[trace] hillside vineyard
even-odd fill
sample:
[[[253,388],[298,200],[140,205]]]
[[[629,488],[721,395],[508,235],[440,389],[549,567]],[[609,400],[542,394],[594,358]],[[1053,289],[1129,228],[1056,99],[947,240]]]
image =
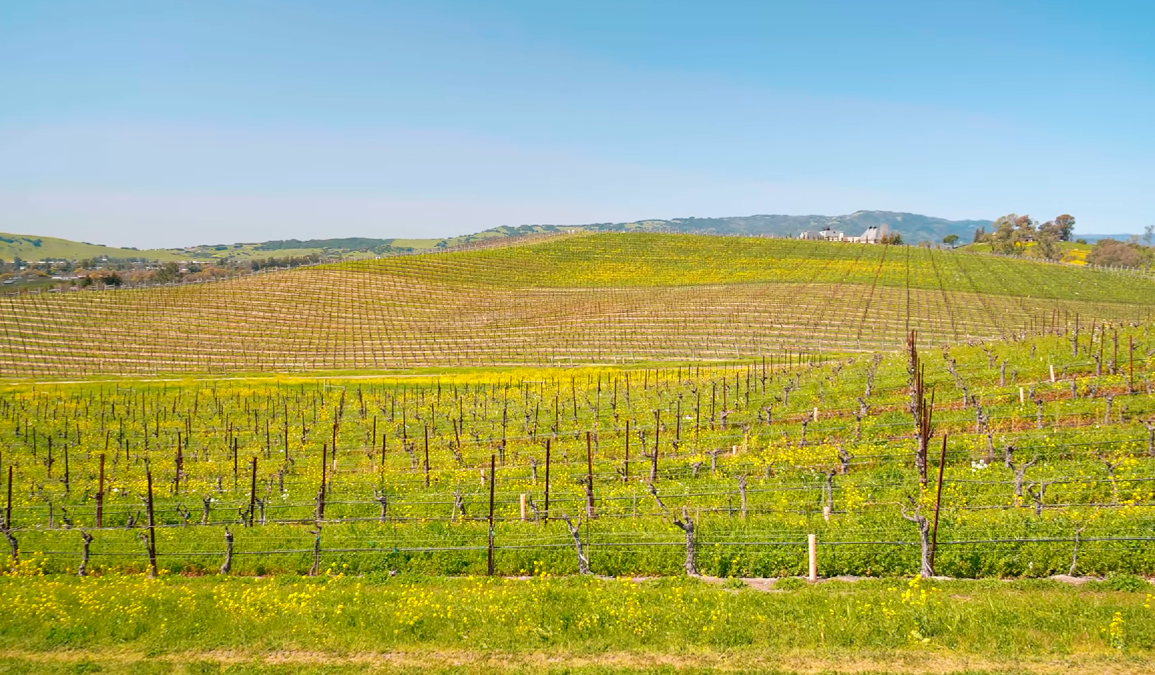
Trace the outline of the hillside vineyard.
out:
[[[908,331],[914,330],[923,346],[1064,330],[1097,322],[1134,322],[1147,319],[1155,302],[1155,280],[1141,275],[929,249],[763,239],[650,234],[567,235],[529,245],[341,263],[204,284],[134,290],[23,295],[0,298],[0,375],[22,377],[68,377],[178,373],[308,372],[421,367],[733,360],[777,354],[874,352],[901,349]]]
[[[805,536],[815,532],[822,543],[822,573],[866,575],[916,573],[930,546],[914,519],[938,515],[936,571],[953,576],[1026,575],[1154,571],[1152,470],[1155,466],[1155,335],[1149,327],[1099,326],[1081,331],[914,354],[933,408],[930,449],[919,468],[918,431],[911,418],[910,353],[853,356],[820,364],[767,364],[647,368],[525,368],[430,377],[19,384],[0,387],[0,431],[10,545],[63,572],[92,555],[91,569],[142,571],[150,564],[173,572],[231,570],[244,574],[401,570],[454,574],[499,573],[673,574],[695,570],[718,576],[778,576],[805,572]]]

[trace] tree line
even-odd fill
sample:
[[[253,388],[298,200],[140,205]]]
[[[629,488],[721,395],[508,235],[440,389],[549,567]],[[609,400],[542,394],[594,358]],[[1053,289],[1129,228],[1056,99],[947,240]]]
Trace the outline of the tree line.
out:
[[[1071,241],[1076,220],[1074,216],[1064,214],[1040,224],[1028,215],[1018,215],[1013,213],[996,219],[989,234],[983,227],[976,231],[974,242],[990,244],[992,252],[1004,255],[1020,256],[1029,255],[1051,261],[1060,261],[1066,253],[1061,244]],[[1100,239],[1086,256],[1086,264],[1109,267],[1141,268],[1155,266],[1155,248],[1151,248],[1155,240],[1155,225],[1148,225],[1142,238],[1133,235],[1129,241],[1120,241],[1110,238]]]

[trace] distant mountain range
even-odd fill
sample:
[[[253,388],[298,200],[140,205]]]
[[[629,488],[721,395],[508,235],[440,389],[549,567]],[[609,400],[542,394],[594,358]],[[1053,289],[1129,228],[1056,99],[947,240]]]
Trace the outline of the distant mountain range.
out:
[[[860,235],[870,227],[887,226],[891,232],[900,233],[905,243],[940,242],[948,235],[958,235],[962,244],[971,243],[976,229],[991,230],[991,220],[950,220],[917,214],[885,211],[858,211],[851,214],[839,216],[805,215],[755,215],[738,217],[657,219],[617,223],[597,223],[581,225],[537,225],[503,226],[468,235],[439,239],[382,239],[358,237],[334,239],[291,240],[194,246],[183,248],[143,250],[110,247],[34,235],[0,234],[0,260],[13,260],[16,256],[25,260],[103,258],[115,259],[178,260],[237,260],[304,255],[312,253],[378,255],[460,246],[496,238],[566,231],[643,231],[748,236],[793,237],[804,231],[820,230],[827,227],[850,236]],[[1076,235],[1092,241],[1109,236],[1124,240],[1130,235]]]
[[[797,216],[783,215],[758,215],[735,217],[703,218],[692,217],[667,220],[649,220],[632,223],[605,223],[582,226],[578,228],[603,231],[644,230],[670,232],[783,237],[794,237],[804,231],[820,230],[827,227],[851,236],[860,235],[870,227],[887,226],[890,231],[899,233],[908,244],[923,241],[938,242],[948,235],[956,233],[964,243],[970,243],[977,228],[991,229],[992,220],[970,220],[954,221],[917,214],[882,211],[859,211],[848,215],[836,216],[808,215]]]

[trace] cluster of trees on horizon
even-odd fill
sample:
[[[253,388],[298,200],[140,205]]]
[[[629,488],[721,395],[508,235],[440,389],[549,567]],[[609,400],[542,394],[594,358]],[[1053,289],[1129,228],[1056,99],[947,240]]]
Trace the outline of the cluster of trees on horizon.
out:
[[[1037,257],[1048,261],[1061,261],[1065,253],[1061,243],[1071,241],[1076,220],[1074,216],[1064,214],[1040,224],[1028,215],[1018,215],[1013,213],[996,219],[989,234],[982,227],[975,231],[974,243],[984,243],[990,245],[992,252],[1004,255]],[[1141,268],[1155,266],[1155,250],[1152,246],[1155,235],[1155,225],[1149,225],[1145,229],[1141,244],[1139,236],[1132,236],[1129,241],[1120,241],[1110,238],[1100,239],[1085,258],[1088,264],[1106,267]],[[958,240],[958,235],[949,235],[943,242],[953,246]],[[1087,243],[1081,239],[1077,243]]]
[[[993,252],[1005,255],[1022,255],[1030,248],[1034,248],[1034,252],[1037,256],[1048,260],[1057,261],[1061,259],[1064,252],[1058,243],[1071,241],[1076,219],[1068,214],[1061,215],[1053,220],[1040,224],[1028,215],[1018,215],[1013,213],[997,219],[992,226],[992,232],[987,233],[981,228],[976,231],[975,241],[989,244]]]

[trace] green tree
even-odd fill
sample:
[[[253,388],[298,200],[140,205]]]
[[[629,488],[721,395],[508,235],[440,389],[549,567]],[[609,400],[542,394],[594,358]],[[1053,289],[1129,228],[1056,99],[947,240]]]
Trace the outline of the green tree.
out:
[[[1070,241],[1075,223],[1075,218],[1067,214],[1062,214],[1055,219],[1039,226],[1038,231],[1040,236],[1049,238],[1057,242],[1063,242]]]
[[[160,267],[157,271],[156,277],[158,282],[163,283],[171,283],[179,281],[182,275],[178,264],[174,262],[169,262]]]
[[[1036,238],[1036,246],[1037,255],[1042,258],[1051,261],[1057,261],[1061,259],[1063,255],[1063,251],[1059,244],[1059,240],[1055,234],[1050,232],[1041,232]]]
[[[954,248],[957,243],[960,239],[960,236],[956,234],[950,234],[943,238],[942,242],[952,248]]]
[[[1054,226],[1057,231],[1059,241],[1070,241],[1076,221],[1074,217],[1068,214],[1064,214],[1057,217],[1053,222]]]
[[[994,230],[988,238],[991,244],[993,252],[1005,255],[1022,255],[1028,242],[1032,241],[1035,231],[1034,221],[1028,216],[1019,216],[1015,214],[1009,214],[996,220],[993,226]]]
[[[992,231],[987,238],[993,252],[1006,254],[1014,252],[1014,220],[1018,217],[1014,214],[1001,217],[995,221],[992,227]]]
[[[1136,242],[1123,242],[1108,238],[1098,241],[1087,257],[1087,262],[1092,265],[1113,267],[1136,268],[1151,265],[1155,255],[1152,249],[1143,247]]]
[[[1047,260],[1056,261],[1062,259],[1063,251],[1058,242],[1069,241],[1075,220],[1072,216],[1064,214],[1052,221],[1047,222],[1038,227],[1035,239],[1037,245],[1036,252],[1038,256]]]

